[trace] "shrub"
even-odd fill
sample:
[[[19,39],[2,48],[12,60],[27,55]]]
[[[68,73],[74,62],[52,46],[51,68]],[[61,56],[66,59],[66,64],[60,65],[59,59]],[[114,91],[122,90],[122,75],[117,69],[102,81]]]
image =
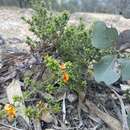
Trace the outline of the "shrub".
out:
[[[45,49],[45,48],[49,46],[53,47],[53,49],[52,49],[54,53],[51,52],[52,57],[55,52],[58,53],[58,57],[59,55],[62,60],[60,61],[66,62],[70,61],[73,67],[74,68],[71,68],[73,72],[73,79],[71,83],[72,83],[70,88],[77,88],[75,89],[85,86],[86,82],[86,80],[90,77],[89,72],[91,67],[93,63],[94,62],[100,59],[100,58],[105,52],[92,46],[91,41],[91,29],[87,28],[86,27],[82,20],[81,19],[79,25],[68,25],[69,17],[69,13],[65,11],[60,13],[53,13],[45,7],[45,2],[41,1],[36,4],[35,3],[34,11],[34,15],[33,15],[31,20],[26,20],[26,21],[30,26],[30,30],[38,37],[40,42],[35,42],[31,40],[28,41],[35,43],[36,43],[35,47],[41,46],[39,47],[42,48],[43,46],[43,53]],[[47,53],[50,55],[50,52]]]
[[[43,46],[48,46],[53,44],[54,47],[56,43],[57,43],[59,38],[62,34],[67,24],[69,17],[69,13],[66,11],[65,11],[61,13],[53,13],[46,8],[46,2],[44,1],[38,0],[34,0],[32,5],[33,5],[34,12],[32,18],[33,19],[29,19],[23,18],[30,26],[30,31],[32,31],[40,40],[40,47]],[[30,37],[26,40],[30,43],[30,42],[34,42],[35,43],[35,41],[33,41]],[[35,45],[38,47],[39,44]]]
[[[44,101],[44,102],[48,104],[47,106],[48,111],[59,112],[61,104],[57,100],[57,96],[59,92],[63,93],[67,90],[74,91],[78,93],[85,88],[87,83],[91,78],[93,70],[93,64],[98,62],[103,55],[115,53],[112,48],[104,49],[101,50],[99,46],[105,46],[105,42],[107,41],[107,47],[110,47],[113,43],[117,34],[116,30],[114,29],[108,31],[105,25],[103,28],[106,32],[102,35],[102,25],[97,32],[95,25],[97,24],[93,24],[92,28],[87,28],[81,18],[78,25],[68,25],[69,17],[70,17],[69,13],[65,11],[60,13],[53,13],[45,7],[45,2],[41,3],[41,0],[34,6],[34,13],[31,19],[23,19],[30,25],[30,29],[37,37],[39,41],[35,41],[29,37],[28,37],[27,41],[36,52],[40,54],[47,69],[48,74],[45,79],[41,79],[41,81],[33,81],[29,76],[25,80],[27,86],[32,86],[32,93],[27,95],[29,99],[33,94],[39,91],[43,92],[48,94]],[[113,82],[109,77],[105,79],[100,78],[102,73],[104,71],[104,74],[106,71],[104,70],[100,72],[99,70],[99,75],[95,76],[97,81],[104,81],[105,83],[109,83]],[[29,117],[31,117],[35,111],[39,111],[35,105],[34,110],[29,108],[26,112]],[[103,65],[98,68],[104,69],[105,67]],[[110,36],[107,40],[103,38],[108,36],[106,35]],[[44,51],[51,47],[51,51]],[[55,59],[55,53],[58,56]],[[111,61],[111,57],[109,57],[109,61]],[[109,81],[110,82],[106,82],[106,79]],[[98,45],[100,43],[103,45]],[[109,71],[111,77],[110,69]],[[99,80],[97,78],[97,77],[101,79]],[[113,77],[115,79],[119,79],[114,77]],[[39,115],[34,116],[40,116]]]

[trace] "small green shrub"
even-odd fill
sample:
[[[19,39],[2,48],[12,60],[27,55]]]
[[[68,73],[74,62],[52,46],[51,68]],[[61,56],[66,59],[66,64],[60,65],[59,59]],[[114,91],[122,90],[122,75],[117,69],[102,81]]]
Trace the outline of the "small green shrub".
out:
[[[53,13],[46,8],[46,2],[41,0],[34,0],[32,5],[33,5],[34,12],[32,18],[33,19],[29,19],[23,18],[30,26],[30,31],[32,31],[40,40],[40,47],[42,43],[43,46],[50,44],[51,44],[55,45],[58,41],[59,37],[62,35],[63,31],[67,24],[69,17],[69,13],[66,11],[65,11],[61,13]],[[33,43],[33,41],[29,36],[27,40],[28,42],[29,43]]]
[[[17,102],[22,103],[23,101],[23,97],[15,95],[14,97],[13,95],[13,100],[15,104]]]
[[[35,93],[39,91],[46,93],[50,96],[45,99],[48,105],[48,109],[54,112],[59,112],[61,104],[57,99],[48,98],[51,97],[55,97],[60,90],[64,90],[68,89],[72,91],[80,92],[81,88],[83,90],[86,86],[87,82],[90,78],[91,74],[93,71],[93,63],[98,62],[104,54],[110,54],[114,53],[113,49],[104,49],[100,50],[95,43],[95,41],[101,42],[105,47],[104,43],[105,39],[98,39],[99,37],[103,38],[110,34],[107,43],[112,44],[115,39],[116,34],[116,30],[114,29],[108,31],[105,25],[103,23],[103,29],[102,29],[96,33],[93,28],[87,28],[81,19],[79,25],[68,25],[70,15],[66,11],[59,13],[53,12],[47,9],[44,2],[40,1],[41,2],[36,3],[34,7],[34,13],[31,19],[23,19],[30,25],[30,29],[37,37],[39,41],[35,41],[28,37],[27,41],[29,45],[37,51],[43,58],[43,62],[46,66],[46,67],[49,72],[49,76],[44,80],[38,81],[34,81],[29,77],[25,78],[25,82],[27,86],[31,86],[32,92]],[[29,117],[31,118],[37,109],[32,110],[30,107],[26,112]],[[52,47],[51,51],[45,52],[48,47]],[[58,54],[58,59],[55,58],[55,54]],[[28,97],[29,99],[32,95],[30,93]],[[38,51],[40,47],[42,53]],[[100,33],[104,32],[103,37]],[[101,29],[98,26],[97,29]],[[101,81],[105,81],[103,78]],[[111,61],[111,56],[109,60]],[[108,47],[111,45],[107,46]],[[111,82],[113,81],[108,81]]]
[[[28,42],[32,43],[34,44],[29,44],[36,47],[36,49],[39,45],[41,49],[43,46],[43,53],[45,48],[49,46],[53,47],[53,52],[56,52],[62,60],[60,61],[66,62],[70,61],[72,65],[71,70],[73,74],[69,88],[74,89],[82,88],[86,85],[86,81],[90,76],[90,69],[93,63],[94,62],[100,59],[101,57],[106,51],[98,49],[92,46],[91,41],[91,29],[86,27],[82,20],[81,19],[79,25],[68,25],[69,19],[70,16],[68,12],[65,11],[60,13],[53,12],[49,10],[44,6],[46,6],[45,1],[40,1],[35,4],[34,11],[34,13],[31,20],[26,20],[26,21],[30,26],[30,30],[39,38],[39,42],[35,42],[30,38],[28,38]],[[52,91],[53,89],[52,85],[48,85],[48,90]],[[57,65],[50,65],[53,67],[50,69],[58,69],[58,68]],[[47,53],[50,55],[50,52]],[[51,55],[53,54],[51,51]],[[56,71],[59,72],[58,70]]]
[[[80,20],[80,24],[78,26],[74,25],[76,26],[71,25],[66,27],[64,30],[63,34],[60,38],[60,39],[59,43],[57,47],[61,57],[66,61],[70,61],[76,63],[78,63],[78,65],[84,65],[88,66],[92,60],[96,60],[100,58],[100,54],[99,50],[95,48],[92,46],[90,36],[91,32],[90,30],[86,28],[85,24],[81,21]]]
[[[25,109],[25,115],[30,119],[39,119],[40,117],[40,116],[37,109],[34,107],[30,107],[29,105],[29,107]]]
[[[1,109],[0,112],[0,119],[2,119],[6,117],[6,113],[4,109]]]

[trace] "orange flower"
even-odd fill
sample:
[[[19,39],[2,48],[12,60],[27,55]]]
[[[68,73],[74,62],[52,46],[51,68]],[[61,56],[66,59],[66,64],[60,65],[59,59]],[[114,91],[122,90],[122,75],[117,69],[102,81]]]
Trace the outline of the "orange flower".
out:
[[[65,70],[66,68],[65,64],[63,62],[60,66],[61,70]]]
[[[69,76],[67,72],[64,72],[63,75],[63,79],[64,83],[67,83],[69,79]]]
[[[11,120],[16,117],[16,110],[14,106],[10,104],[6,104],[4,108],[9,119],[10,120]]]

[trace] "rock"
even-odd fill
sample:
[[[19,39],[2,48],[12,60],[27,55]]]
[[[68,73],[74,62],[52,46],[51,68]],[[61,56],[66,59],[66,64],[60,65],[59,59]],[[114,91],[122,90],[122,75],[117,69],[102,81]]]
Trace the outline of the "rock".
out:
[[[42,130],[40,121],[38,120],[33,120],[33,122],[34,130]]]
[[[123,91],[125,91],[130,90],[130,86],[125,84],[120,84],[122,92]]]
[[[30,70],[26,70],[23,75],[25,75],[22,77],[31,77],[33,74],[34,73]]]
[[[30,48],[27,44],[23,42],[19,44],[18,43],[14,43],[16,42],[14,41],[15,42],[10,44],[9,42],[5,44],[5,51],[11,53],[30,53]]]
[[[16,37],[11,38],[7,38],[3,39],[0,35],[0,52],[2,49],[2,52],[7,53],[30,53],[30,48],[25,42],[25,41],[19,38],[14,38]]]
[[[67,97],[68,101],[72,103],[76,101],[77,101],[78,97],[75,93],[71,93],[67,95]]]
[[[36,64],[37,60],[34,56],[31,56],[27,63],[29,65],[31,65]]]
[[[130,19],[130,1],[128,0],[121,0],[125,2],[124,3],[122,6],[122,14],[125,18]],[[122,1],[122,3],[123,3],[123,2]]]
[[[7,43],[12,44],[20,44],[24,42],[24,41],[21,40],[21,39],[14,37],[12,38],[8,38],[6,41]]]
[[[129,81],[128,79],[127,84],[130,85],[130,80]]]
[[[122,51],[126,50],[126,49],[130,48],[130,30],[126,30],[122,32],[121,32],[118,39],[117,49],[121,50]]]
[[[42,113],[42,115],[41,120],[45,121],[47,123],[52,123],[54,120],[52,116],[49,112],[50,111],[46,111]]]
[[[21,102],[14,102],[14,97],[16,96],[24,98],[23,97],[23,96],[21,88],[21,82],[19,80],[13,79],[11,83],[10,83],[8,87],[7,85],[6,91],[9,103],[11,104],[15,104],[16,109],[17,111],[17,115],[19,115],[25,119],[27,123],[28,122],[29,122],[28,116],[27,118],[24,112],[25,108],[24,102],[23,104],[22,100]]]

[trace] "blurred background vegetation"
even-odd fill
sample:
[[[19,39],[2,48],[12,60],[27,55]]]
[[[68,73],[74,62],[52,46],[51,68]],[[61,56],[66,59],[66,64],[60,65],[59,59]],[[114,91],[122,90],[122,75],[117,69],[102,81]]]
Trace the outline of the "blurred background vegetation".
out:
[[[52,9],[57,11],[68,10],[71,12],[94,12],[111,13],[116,13],[116,14],[120,13],[122,7],[121,2],[123,0],[46,0],[47,2],[51,1]],[[0,6],[15,6],[23,8],[25,8],[29,7],[29,4],[28,4],[30,0],[0,0]]]

